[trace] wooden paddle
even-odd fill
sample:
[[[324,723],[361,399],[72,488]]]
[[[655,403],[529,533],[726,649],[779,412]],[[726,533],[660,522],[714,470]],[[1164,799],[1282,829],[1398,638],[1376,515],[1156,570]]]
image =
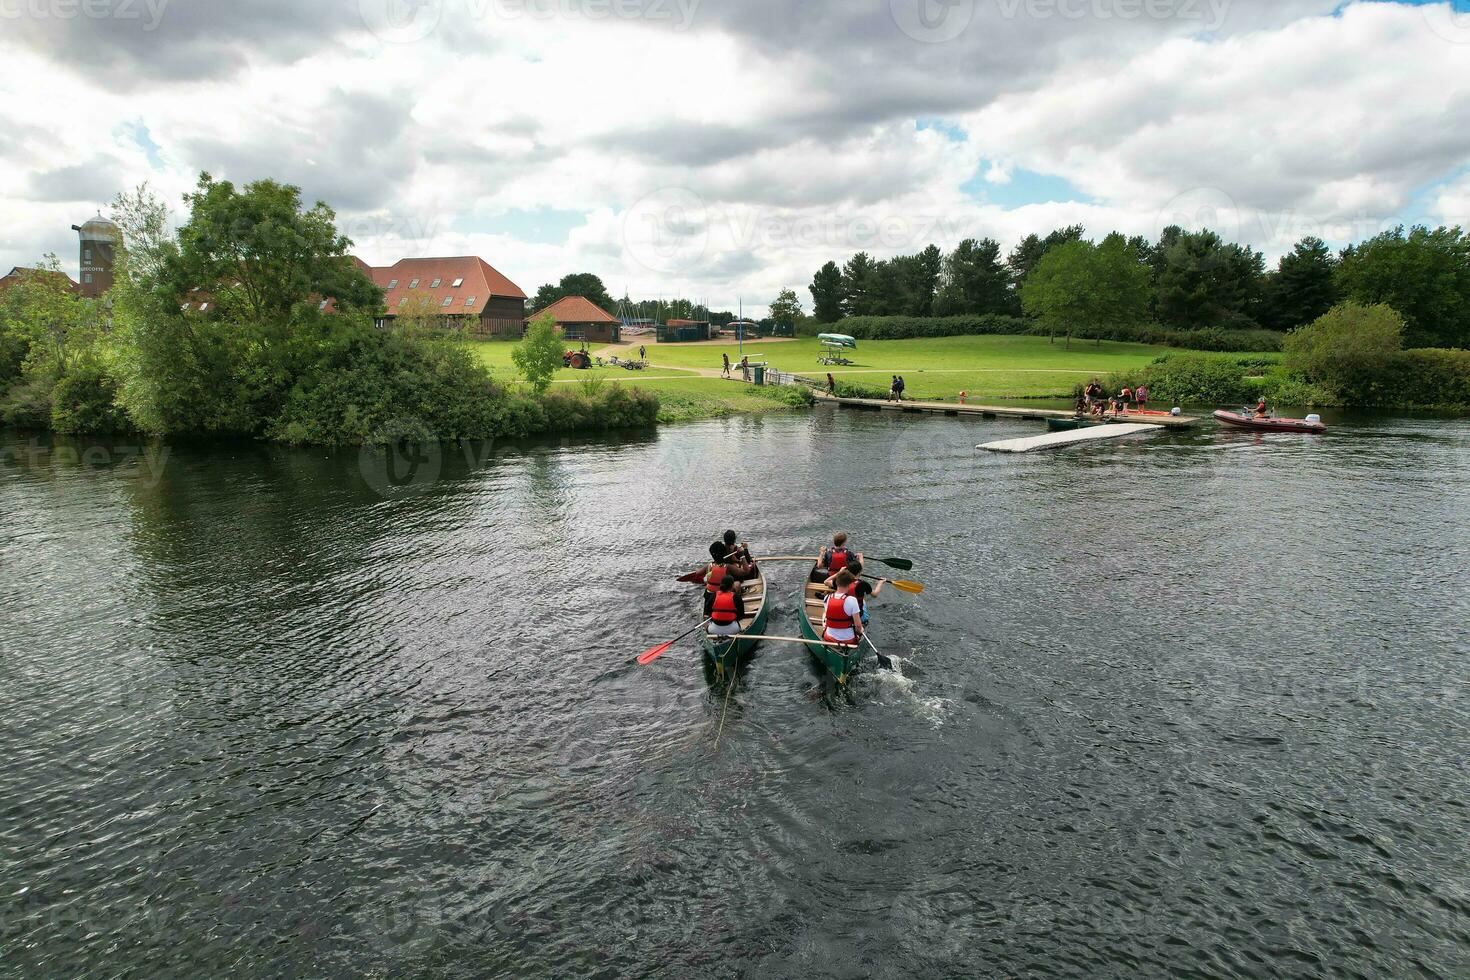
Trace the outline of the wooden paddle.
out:
[[[636,662],[640,665],[645,666],[659,658],[678,642],[706,625],[711,620],[707,619],[669,642],[651,648],[639,655]]]
[[[909,571],[913,569],[913,562],[907,559],[899,558],[878,558],[863,556],[863,563],[876,562],[901,570]],[[778,556],[754,559],[757,563],[766,562],[775,562],[798,561],[814,562],[818,561],[818,556]]]
[[[704,583],[708,573],[702,571],[698,571],[679,577],[677,581],[683,583]]]

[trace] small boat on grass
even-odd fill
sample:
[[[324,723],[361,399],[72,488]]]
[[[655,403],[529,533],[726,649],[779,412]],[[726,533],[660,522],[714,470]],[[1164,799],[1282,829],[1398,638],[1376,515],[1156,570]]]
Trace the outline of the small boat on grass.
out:
[[[1223,425],[1247,430],[1267,432],[1283,432],[1313,434],[1320,434],[1326,431],[1326,427],[1317,416],[1313,415],[1305,419],[1297,419],[1273,417],[1257,417],[1250,413],[1218,410],[1212,414]]]
[[[739,635],[731,637],[713,637],[701,629],[701,646],[706,662],[711,665],[716,679],[723,680],[733,678],[741,657],[750,653],[760,643],[759,639],[744,639]],[[769,613],[766,584],[763,571],[759,571],[757,577],[738,583],[747,616],[741,620],[741,634],[764,634]]]
[[[812,582],[809,574],[804,589],[802,613],[799,617],[802,638],[806,640],[807,649],[823,664],[839,685],[844,685],[863,659],[863,645],[845,646],[823,642],[825,597],[830,593],[821,582]]]

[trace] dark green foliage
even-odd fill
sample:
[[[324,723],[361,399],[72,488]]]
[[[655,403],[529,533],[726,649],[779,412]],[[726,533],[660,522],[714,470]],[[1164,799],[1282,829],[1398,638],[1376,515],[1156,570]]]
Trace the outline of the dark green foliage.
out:
[[[809,289],[814,303],[814,319],[820,323],[834,323],[842,317],[842,300],[843,294],[842,273],[835,263],[829,261],[818,270]]]
[[[1265,301],[1263,313],[1265,322],[1274,329],[1291,330],[1315,320],[1334,306],[1340,298],[1340,289],[1336,281],[1337,259],[1325,243],[1314,237],[1307,237],[1297,244],[1292,252],[1282,257],[1276,271],[1267,276],[1264,285]]]
[[[28,430],[44,430],[50,427],[52,415],[51,393],[55,383],[54,375],[44,372],[32,372],[13,384],[0,395],[0,424]]]
[[[1002,262],[999,243],[989,238],[980,240],[965,239],[944,261],[934,308],[939,316],[969,315],[1014,315],[1020,311],[1010,287],[1010,272]]]
[[[1141,370],[1116,374],[1108,377],[1104,390],[1112,394],[1126,385],[1136,388],[1141,383],[1148,384],[1151,400],[1156,403],[1191,404],[1239,404],[1250,398],[1259,389],[1247,380],[1247,375],[1253,371],[1234,358],[1187,354],[1170,355],[1160,358]]]
[[[1035,318],[1051,335],[1064,334],[1069,338],[1083,329],[1125,328],[1143,321],[1147,315],[1150,295],[1149,274],[1122,235],[1112,234],[1098,244],[1083,240],[1068,241],[1048,250],[1026,279],[1020,291],[1022,303],[1028,315]]]
[[[582,296],[610,314],[616,313],[617,305],[609,295],[602,280],[593,273],[575,273],[564,276],[558,284],[546,284],[540,287],[530,304],[531,310],[537,312],[564,298],[571,296]]]
[[[927,318],[894,316],[890,317],[848,317],[838,322],[832,331],[849,335],[860,340],[895,340],[970,335],[993,335],[1026,333],[1026,324],[1018,317],[986,315],[982,316],[958,316]]]
[[[135,431],[135,426],[118,403],[119,382],[97,362],[84,362],[70,370],[57,381],[51,391],[50,426],[55,432],[68,434],[109,435]]]
[[[1365,305],[1385,303],[1403,315],[1407,323],[1406,347],[1470,347],[1470,237],[1458,227],[1431,230],[1417,225],[1406,234],[1402,226],[1344,250],[1337,278],[1346,298]]]
[[[590,393],[578,391],[555,391],[541,398],[540,403],[544,413],[544,432],[597,431],[616,429],[649,427],[656,424],[659,407],[658,398],[647,390],[618,384],[612,384]]]
[[[843,307],[845,313],[850,316],[877,315],[877,310],[874,295],[876,264],[866,252],[858,252],[844,265],[842,273]]]
[[[1256,326],[1262,298],[1263,255],[1243,246],[1225,243],[1214,231],[1182,232],[1172,244],[1162,246],[1156,259],[1156,316],[1163,325],[1176,329],[1190,329],[1210,327],[1249,328]]]
[[[1421,348],[1396,352],[1375,370],[1341,380],[1343,403],[1388,408],[1435,408],[1470,409],[1470,351],[1459,349]]]

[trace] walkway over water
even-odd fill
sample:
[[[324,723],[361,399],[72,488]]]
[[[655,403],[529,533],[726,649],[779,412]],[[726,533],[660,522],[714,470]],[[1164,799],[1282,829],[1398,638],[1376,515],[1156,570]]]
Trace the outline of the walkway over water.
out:
[[[962,404],[942,402],[912,401],[895,402],[883,400],[831,396],[820,392],[816,394],[819,400],[853,408],[873,410],[931,413],[950,415],[974,415],[986,418],[1016,418],[1043,421],[1050,419],[1072,419],[1076,415],[1073,411],[1029,407]],[[1115,417],[1109,416],[1108,421],[1139,423],[1175,428],[1189,428],[1199,423],[1201,419],[1194,417],[1130,412]]]

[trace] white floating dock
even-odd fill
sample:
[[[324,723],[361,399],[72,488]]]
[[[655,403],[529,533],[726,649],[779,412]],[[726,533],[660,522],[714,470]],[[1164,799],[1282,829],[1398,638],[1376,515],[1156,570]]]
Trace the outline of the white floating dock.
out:
[[[981,445],[976,448],[983,450],[1008,453],[1024,453],[1079,443],[1111,439],[1137,434],[1160,431],[1165,427],[1151,424],[1110,424],[1069,431],[1049,433],[1042,435],[1004,440]]]

